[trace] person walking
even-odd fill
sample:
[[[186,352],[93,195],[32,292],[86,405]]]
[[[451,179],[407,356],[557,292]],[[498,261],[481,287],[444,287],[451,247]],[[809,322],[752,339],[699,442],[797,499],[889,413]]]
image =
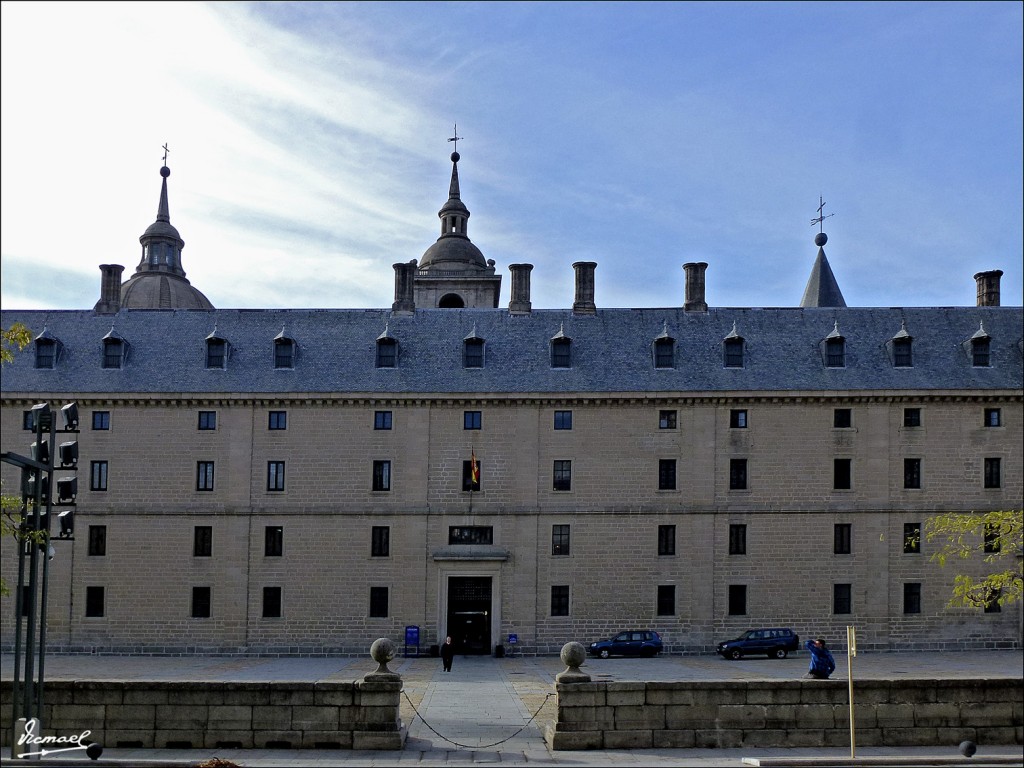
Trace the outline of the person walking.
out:
[[[805,677],[816,679],[828,679],[831,674],[835,669],[835,663],[834,659],[823,638],[819,638],[807,641],[805,645],[806,649],[810,652],[811,656],[809,669]]]
[[[454,648],[451,637],[447,636],[444,643],[441,647],[441,654],[443,665],[443,671],[447,672],[451,671],[454,654]]]

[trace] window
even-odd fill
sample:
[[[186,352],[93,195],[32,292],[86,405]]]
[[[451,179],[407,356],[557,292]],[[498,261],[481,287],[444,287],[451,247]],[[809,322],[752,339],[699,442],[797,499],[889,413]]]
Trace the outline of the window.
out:
[[[972,363],[974,367],[990,367],[990,339],[987,337],[978,338],[972,339]]]
[[[724,366],[728,368],[740,368],[744,367],[744,343],[742,338],[729,338],[725,340],[724,351]]]
[[[281,461],[269,461],[267,465],[267,491],[277,492],[281,492],[285,490],[285,462]]]
[[[34,431],[35,427],[34,418],[34,414],[32,410],[23,411],[23,429],[25,430]]]
[[[287,411],[270,411],[268,415],[268,430],[287,430]]]
[[[893,361],[895,367],[912,367],[912,340],[909,338],[901,338],[893,340]]]
[[[572,360],[571,355],[571,340],[564,338],[556,338],[551,343],[551,367],[556,368],[570,368]]]
[[[208,557],[212,556],[212,526],[194,526],[194,537],[193,556],[198,557]]]
[[[265,526],[265,557],[279,557],[283,556],[283,526]]]
[[[449,528],[449,537],[448,541],[450,545],[493,545],[493,526],[454,526]]]
[[[826,367],[839,368],[845,367],[845,340],[841,338],[831,338],[826,341]]]
[[[374,460],[372,466],[372,491],[390,491],[391,487],[391,462],[388,460]]]
[[[658,466],[658,490],[676,490],[676,459],[660,459]]]
[[[482,426],[482,416],[480,411],[464,411],[464,430],[480,430]]]
[[[673,410],[661,410],[659,413],[659,429],[677,429],[677,411]]]
[[[371,530],[371,557],[390,557],[390,526],[373,526]]]
[[[1001,426],[1001,408],[986,408],[984,411],[984,427],[997,427]]]
[[[554,411],[554,430],[572,430],[572,411],[569,410]]]
[[[852,603],[851,584],[845,583],[833,584],[833,614],[848,614],[852,613]]]
[[[201,587],[192,587],[192,597],[191,616],[194,618],[209,618],[211,615],[211,587],[205,586]]]
[[[88,556],[106,556],[106,551],[107,527],[103,525],[90,525],[88,529]]]
[[[730,463],[729,486],[730,490],[742,490],[747,488],[747,459],[730,459]]]
[[[572,462],[569,460],[555,460],[553,464],[553,490],[558,491],[571,491],[571,466]]]
[[[991,588],[986,595],[984,605],[984,613],[1001,613],[1001,606],[999,602],[1001,595],[1001,590],[998,588]]]
[[[90,464],[90,491],[108,491],[108,461],[92,461]]]
[[[921,553],[921,527],[919,522],[913,522],[911,523],[905,523],[903,527],[903,553]]]
[[[984,458],[984,487],[992,489],[1001,487],[1001,458]]]
[[[372,618],[384,618],[388,617],[388,593],[389,591],[387,587],[370,587],[370,599],[369,616]]]
[[[729,585],[728,590],[728,615],[746,615],[747,609],[747,589],[746,585]]]
[[[110,430],[110,411],[94,411],[92,414],[92,430]]]
[[[463,363],[465,368],[480,368],[484,367],[484,340],[477,338],[473,338],[464,340],[464,359]]]
[[[732,409],[730,412],[730,428],[747,428],[747,409]]]
[[[569,616],[569,585],[558,585],[551,587],[551,616]]]
[[[552,539],[551,552],[552,556],[568,556],[570,553],[570,525],[565,524],[561,525],[552,525]]]
[[[107,369],[119,369],[122,367],[123,353],[123,341],[118,339],[105,339],[103,343],[103,349],[102,368]]]
[[[216,430],[216,411],[199,411],[198,416],[198,430]]]
[[[921,459],[917,458],[904,459],[904,489],[921,489]]]
[[[852,486],[852,460],[848,458],[836,458],[833,463],[833,490],[850,490]]]
[[[1001,551],[1000,534],[1000,527],[996,524],[985,524],[983,535],[984,540],[983,549],[985,553],[997,553]]]
[[[376,411],[374,415],[374,430],[392,430],[392,411]]]
[[[834,419],[833,428],[848,428],[852,427],[852,411],[848,408],[838,408],[834,410]]]
[[[668,556],[675,555],[676,551],[675,541],[676,529],[676,525],[658,525],[658,556]]]
[[[292,369],[294,366],[294,356],[295,346],[294,341],[290,339],[281,338],[274,341],[274,365],[275,369]]]
[[[381,338],[377,342],[376,368],[395,368],[397,365],[397,351],[398,345],[396,339],[386,338]]]
[[[282,601],[281,596],[282,592],[281,587],[277,586],[263,587],[262,617],[267,618],[280,618],[282,615]]]
[[[852,554],[852,524],[848,523],[834,524],[834,554]]]
[[[904,413],[903,426],[909,428],[921,426],[921,408],[905,408]]]
[[[664,369],[674,367],[674,340],[665,338],[655,340],[654,357],[655,368]]]
[[[214,487],[214,462],[210,461],[201,461],[197,463],[197,482],[196,487],[197,491],[213,491]]]
[[[905,583],[903,586],[903,614],[916,614],[921,613],[921,583]]]
[[[747,526],[744,524],[730,524],[729,529],[729,555],[745,555],[747,551],[746,546],[746,534]]]
[[[54,369],[56,362],[56,344],[53,340],[47,339],[36,339],[36,348],[35,367],[38,369]]]
[[[86,598],[85,617],[103,617],[105,614],[104,607],[104,587],[100,586],[86,586]]]
[[[226,366],[227,352],[227,344],[225,340],[213,338],[207,340],[206,369],[224,369]]]
[[[657,604],[656,608],[658,616],[671,616],[675,615],[675,585],[658,585],[657,590]]]

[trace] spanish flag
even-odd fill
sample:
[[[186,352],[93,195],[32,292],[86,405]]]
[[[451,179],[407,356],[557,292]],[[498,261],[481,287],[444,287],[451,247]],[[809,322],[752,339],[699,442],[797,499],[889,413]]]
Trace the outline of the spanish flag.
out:
[[[475,455],[475,451],[471,449],[471,481],[474,486],[479,484],[479,465]]]

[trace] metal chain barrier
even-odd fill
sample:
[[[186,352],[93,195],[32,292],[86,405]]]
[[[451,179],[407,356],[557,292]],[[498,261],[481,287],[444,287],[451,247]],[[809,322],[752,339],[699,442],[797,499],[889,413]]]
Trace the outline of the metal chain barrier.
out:
[[[529,726],[531,722],[535,719],[551,697],[556,694],[550,693],[546,694],[544,700],[536,711],[522,727],[506,738],[490,744],[473,745],[463,744],[452,740],[444,736],[435,729],[425,720],[411,700],[404,689],[402,692],[415,714],[413,721],[409,725],[410,730],[417,716],[430,731],[444,741],[461,748],[474,749],[482,749],[497,746],[506,742],[515,737]]]

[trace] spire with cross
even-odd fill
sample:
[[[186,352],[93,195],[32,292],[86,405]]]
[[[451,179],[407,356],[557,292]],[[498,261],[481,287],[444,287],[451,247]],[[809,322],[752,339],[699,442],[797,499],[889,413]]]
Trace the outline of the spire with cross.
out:
[[[167,157],[169,150],[167,143],[165,143],[162,148],[163,148],[164,152],[163,159],[163,165],[166,166],[167,164]]]
[[[453,136],[447,139],[448,142],[454,142],[454,154],[458,154],[457,151],[457,142],[463,138],[459,137],[457,133],[457,122],[454,126]]]
[[[811,225],[819,224],[819,231],[822,232],[822,223],[824,219],[836,215],[833,213],[826,215],[823,214],[823,209],[826,204],[823,200],[821,196],[819,196],[819,205],[817,209],[818,215],[819,216],[811,220]]]

